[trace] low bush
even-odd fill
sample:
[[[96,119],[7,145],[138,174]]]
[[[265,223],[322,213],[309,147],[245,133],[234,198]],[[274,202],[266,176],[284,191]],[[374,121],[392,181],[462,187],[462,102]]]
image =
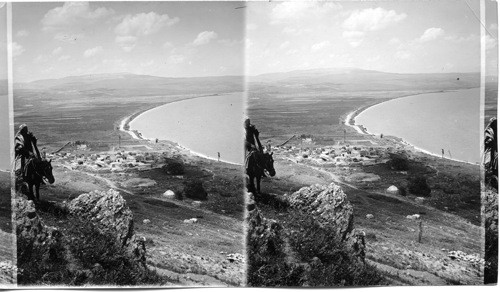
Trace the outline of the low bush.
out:
[[[303,214],[297,214],[288,219],[284,227],[274,228],[274,232],[261,234],[261,230],[269,230],[269,227],[249,224],[249,231],[247,240],[249,263],[247,272],[248,276],[247,280],[249,286],[260,287],[298,287],[302,286],[317,287],[356,286],[370,286],[383,284],[384,279],[375,267],[365,264],[363,260],[353,255],[341,240],[334,235],[335,233],[327,227],[319,225],[313,218]]]
[[[17,243],[18,269],[18,285],[68,285],[72,286],[91,285],[114,285],[118,286],[139,285],[161,285],[167,283],[167,278],[161,276],[136,259],[118,242],[113,234],[102,232],[91,223],[77,218],[67,217],[72,223],[66,234],[62,234],[58,230],[52,231],[50,237],[41,244],[36,240],[18,236]]]
[[[162,168],[164,172],[170,175],[182,175],[185,173],[185,169],[183,163],[177,160],[170,158],[165,158],[165,161],[164,159],[165,164]]]
[[[412,177],[409,180],[408,187],[408,191],[413,194],[415,195],[427,197],[430,196],[431,190],[430,186],[427,183],[426,177],[419,175],[416,176]]]
[[[391,168],[398,171],[405,171],[409,170],[409,163],[408,158],[404,155],[402,154],[390,153],[390,158],[389,162],[388,162]]]
[[[198,180],[188,180],[190,181],[185,181],[184,184],[183,196],[194,200],[207,200],[208,195],[204,188],[203,187],[202,181]]]

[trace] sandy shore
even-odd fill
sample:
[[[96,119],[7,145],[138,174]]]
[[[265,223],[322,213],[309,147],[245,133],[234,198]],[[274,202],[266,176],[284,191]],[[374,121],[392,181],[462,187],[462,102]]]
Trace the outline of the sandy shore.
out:
[[[411,95],[407,95],[379,102],[366,106],[362,106],[351,112],[347,115],[344,121],[345,125],[353,128],[360,134],[373,136],[377,136],[377,134],[369,132],[364,126],[360,124],[356,124],[356,117],[366,110],[376,105],[396,99],[424,94],[440,93],[445,92],[451,92],[452,90],[447,91],[440,91],[434,92],[422,93]],[[398,137],[404,145],[412,147],[417,151],[421,152],[434,157],[441,158],[457,162],[465,163],[473,165],[477,165],[479,163],[474,163],[453,158],[447,157],[438,153],[434,153],[425,149],[416,146],[408,142],[402,138]]]
[[[122,119],[119,124],[119,130],[128,134],[135,140],[141,140],[148,141],[152,142],[157,140],[155,138],[144,137],[139,131],[130,129],[130,123],[135,119],[141,115],[151,110],[165,105],[187,100],[192,99],[206,97],[216,95],[205,95],[201,96],[194,97],[168,102],[161,105],[152,107],[132,114]],[[173,143],[179,148],[183,150],[188,151],[191,155],[210,160],[214,161],[221,162],[233,165],[244,165],[241,163],[236,163],[221,159],[214,158],[192,150],[182,145],[175,141],[165,140],[158,140],[159,141]]]

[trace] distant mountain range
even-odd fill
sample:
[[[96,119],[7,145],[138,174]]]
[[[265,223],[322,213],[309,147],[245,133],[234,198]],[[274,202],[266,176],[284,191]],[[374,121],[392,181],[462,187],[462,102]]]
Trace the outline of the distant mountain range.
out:
[[[181,78],[161,77],[145,75],[139,75],[128,73],[115,73],[111,74],[102,74],[75,76],[71,76],[58,79],[50,79],[40,80],[24,83],[18,83],[14,84],[14,89],[39,90],[74,91],[86,92],[84,91],[106,91],[125,92],[131,94],[176,94],[199,93],[213,93],[243,91],[244,87],[244,77],[240,76],[225,76],[203,77]]]
[[[353,68],[328,68],[326,69],[298,70],[287,72],[270,73],[247,77],[251,90],[264,87],[269,88],[301,88],[323,90],[369,91],[374,90],[418,90],[437,89],[441,90],[463,88],[480,87],[480,73],[427,73],[411,74],[391,73]],[[148,94],[215,93],[221,92],[244,91],[244,76],[179,77],[162,77],[146,75],[139,75],[128,73],[114,73],[77,76],[71,76],[58,79],[48,79],[14,84],[14,89],[72,91],[92,91],[99,90],[125,92],[133,94],[147,90]]]
[[[425,73],[413,74],[391,73],[353,68],[328,68],[326,69],[298,70],[287,72],[263,74],[255,76],[249,77],[250,85],[250,89],[264,87],[309,88],[316,88],[320,90],[355,91],[392,90],[441,90],[463,88],[480,87],[480,73]]]

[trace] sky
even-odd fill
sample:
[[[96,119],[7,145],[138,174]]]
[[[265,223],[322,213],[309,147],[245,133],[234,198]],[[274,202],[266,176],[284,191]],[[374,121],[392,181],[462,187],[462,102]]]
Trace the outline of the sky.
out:
[[[13,3],[13,28],[14,82],[20,82],[77,75],[126,72],[138,74],[172,77],[239,75],[244,73],[244,28],[245,9],[236,9],[243,5],[238,2],[77,2],[42,3]]]
[[[356,1],[316,2],[306,1],[284,2],[256,2],[248,3],[246,30],[247,66],[246,70],[248,75],[296,70],[335,67],[350,67],[398,73],[480,72],[480,23],[474,14],[480,16],[479,1],[466,0],[444,1]],[[491,34],[486,36],[485,41],[490,58],[489,67],[496,66],[498,28],[496,15],[497,11],[496,2],[486,0],[486,27]]]

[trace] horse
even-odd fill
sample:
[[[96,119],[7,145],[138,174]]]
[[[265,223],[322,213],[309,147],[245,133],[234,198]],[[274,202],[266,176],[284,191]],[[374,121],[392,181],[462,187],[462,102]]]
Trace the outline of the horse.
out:
[[[250,192],[255,192],[260,195],[260,184],[261,178],[267,176],[266,173],[267,172],[269,176],[273,177],[276,173],[274,167],[273,152],[269,153],[268,152],[262,153],[257,151],[253,151],[248,154],[245,170],[248,179],[247,186],[247,190]],[[255,187],[254,179],[256,183]]]
[[[27,161],[24,172],[19,174],[20,178],[28,185],[28,193],[27,195],[29,200],[34,200],[35,198],[33,191],[33,187],[35,187],[36,195],[36,200],[39,201],[39,193],[40,185],[43,183],[45,178],[52,185],[55,181],[52,171],[51,159],[47,160],[44,158],[40,160],[38,159],[31,159]]]

